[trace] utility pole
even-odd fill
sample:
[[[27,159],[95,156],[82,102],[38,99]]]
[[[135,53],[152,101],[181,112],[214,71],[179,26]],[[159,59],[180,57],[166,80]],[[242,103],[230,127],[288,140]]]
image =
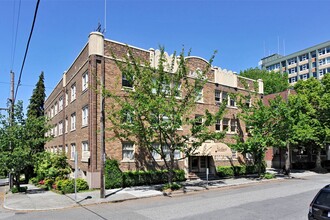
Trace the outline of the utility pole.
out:
[[[103,92],[104,92],[105,84],[105,61],[104,56],[101,62],[102,67],[101,68],[101,87],[100,104],[101,112],[100,123],[101,135],[100,133],[101,139],[101,155],[100,180],[100,198],[105,198],[105,180],[104,176],[105,164],[105,119],[104,106],[105,98]]]
[[[10,72],[11,76],[11,96],[10,100],[11,104],[9,109],[10,121],[10,126],[14,125],[13,124],[14,116],[14,102],[15,104],[14,95],[14,72],[12,71]],[[13,186],[13,177],[11,172],[9,172],[9,182],[10,190]],[[10,150],[12,150],[12,143],[10,143]]]

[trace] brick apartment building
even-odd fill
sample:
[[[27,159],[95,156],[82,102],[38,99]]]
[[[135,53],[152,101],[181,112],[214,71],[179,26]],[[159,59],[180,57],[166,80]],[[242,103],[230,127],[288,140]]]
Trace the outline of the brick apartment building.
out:
[[[100,95],[97,91],[100,87],[98,81],[103,75],[105,79],[105,87],[112,92],[123,93],[122,89],[117,89],[118,85],[125,86],[125,80],[115,63],[114,59],[122,59],[127,53],[127,45],[122,43],[106,39],[100,32],[91,32],[88,42],[60,80],[45,102],[45,112],[50,119],[50,123],[55,126],[45,135],[51,135],[55,137],[45,145],[46,150],[53,152],[63,152],[67,155],[70,165],[74,165],[74,153],[78,152],[78,159],[79,175],[87,180],[91,189],[100,187],[101,142],[100,131]],[[252,90],[259,98],[263,93],[263,84],[262,80],[257,81],[241,77],[234,73],[214,66],[208,75],[208,81],[202,92],[202,102],[198,102],[195,114],[203,114],[206,108],[213,113],[218,110],[218,103],[228,99],[226,115],[222,120],[217,122],[212,129],[220,131],[228,129],[224,143],[205,143],[197,149],[195,155],[178,161],[178,166],[188,173],[197,173],[204,172],[208,167],[211,173],[215,173],[215,166],[237,164],[241,161],[237,152],[231,150],[225,143],[234,143],[232,137],[238,130],[242,130],[245,137],[245,125],[238,122],[236,115],[239,111],[234,100],[230,98],[228,94],[237,93],[247,94]],[[139,154],[139,150],[136,146],[118,141],[106,141],[105,146],[105,152],[107,156],[119,161],[122,170],[130,170],[145,169],[136,163],[137,157],[133,160],[131,155]],[[129,47],[133,54],[143,60],[149,61],[155,68],[158,63],[160,51],[152,49],[148,50],[130,46]],[[185,58],[193,76],[193,72],[209,63],[204,58],[190,56]],[[105,137],[110,137],[110,133],[106,130]],[[105,127],[110,127],[110,122],[106,122]],[[169,62],[172,58],[166,54]],[[248,100],[248,105],[255,100]],[[110,51],[114,52],[114,58]],[[178,159],[182,156],[178,154]]]

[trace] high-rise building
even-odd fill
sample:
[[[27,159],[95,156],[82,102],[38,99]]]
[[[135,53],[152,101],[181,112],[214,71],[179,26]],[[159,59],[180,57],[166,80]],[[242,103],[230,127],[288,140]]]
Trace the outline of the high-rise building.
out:
[[[288,73],[289,83],[293,84],[299,80],[305,80],[309,78],[314,77],[318,79],[322,78],[324,74],[330,72],[330,41],[325,42],[305,49],[291,54],[286,56],[275,54],[262,58],[260,62],[262,68],[270,71],[274,71],[282,73],[284,72]]]

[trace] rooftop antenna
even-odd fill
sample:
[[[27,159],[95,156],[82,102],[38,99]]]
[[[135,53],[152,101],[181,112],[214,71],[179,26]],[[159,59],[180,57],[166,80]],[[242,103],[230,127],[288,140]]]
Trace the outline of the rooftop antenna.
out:
[[[284,55],[285,57],[285,39],[283,39],[283,45]]]
[[[103,32],[105,35],[106,31],[106,26],[107,28],[106,23],[106,16],[107,18],[106,9],[107,9],[106,4],[106,0],[104,2],[105,7],[104,5],[104,28]]]
[[[99,21],[98,23],[98,27],[94,30],[97,32],[101,32],[101,25]]]

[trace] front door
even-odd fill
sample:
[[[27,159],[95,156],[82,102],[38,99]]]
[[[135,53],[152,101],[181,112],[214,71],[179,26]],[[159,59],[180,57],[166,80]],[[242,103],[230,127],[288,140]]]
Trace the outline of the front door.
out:
[[[205,156],[199,157],[200,159],[200,165],[199,172],[206,172],[206,168],[208,168],[208,160],[206,159],[209,159]]]
[[[190,159],[190,170],[193,172],[206,172],[206,168],[208,168],[208,157],[204,156],[191,156]]]
[[[192,156],[191,159],[191,165],[190,165],[192,173],[193,172],[199,172],[199,157]]]

